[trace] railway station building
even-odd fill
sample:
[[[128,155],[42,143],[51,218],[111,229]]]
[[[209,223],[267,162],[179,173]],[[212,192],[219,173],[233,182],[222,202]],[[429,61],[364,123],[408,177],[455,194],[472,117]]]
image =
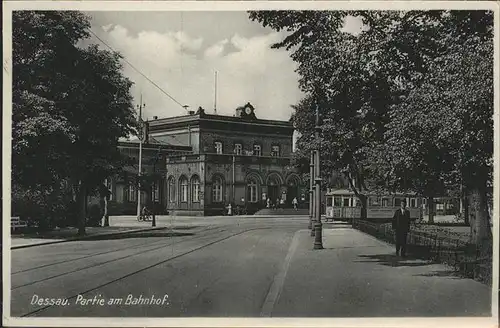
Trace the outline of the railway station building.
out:
[[[307,207],[309,194],[307,184],[291,164],[293,136],[294,129],[291,122],[259,119],[253,106],[249,103],[236,109],[233,116],[226,116],[207,113],[201,108],[186,115],[166,118],[155,118],[147,123],[146,136],[143,146],[142,166],[143,176],[150,175],[156,181],[150,191],[137,192],[135,179],[126,178],[137,174],[139,168],[135,165],[125,168],[125,176],[109,178],[109,186],[112,195],[109,204],[110,214],[136,214],[137,196],[141,196],[141,203],[155,204],[155,212],[159,214],[188,215],[220,215],[228,205],[246,207],[249,214],[265,207],[268,197],[273,204],[282,200],[286,206],[291,206],[292,199],[296,197],[302,207]],[[129,140],[120,142],[120,148],[133,162],[138,156],[139,142]]]

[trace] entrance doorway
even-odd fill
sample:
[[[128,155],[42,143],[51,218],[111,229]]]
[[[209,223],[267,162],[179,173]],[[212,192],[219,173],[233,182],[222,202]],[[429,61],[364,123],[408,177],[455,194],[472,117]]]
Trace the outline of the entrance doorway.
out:
[[[287,205],[291,207],[293,206],[292,202],[294,198],[297,198],[298,204],[299,208],[300,207],[304,206],[303,202],[306,200],[302,201],[301,196],[299,192],[299,178],[293,175],[287,179]]]
[[[267,182],[268,197],[269,197],[272,204],[277,207],[279,206],[279,202],[281,198],[280,186],[282,182],[280,181],[280,177],[276,175],[273,174],[268,177]]]
[[[276,201],[280,198],[279,190],[279,186],[277,185],[271,185],[269,186],[268,187],[268,196],[271,201],[271,203],[276,205]]]

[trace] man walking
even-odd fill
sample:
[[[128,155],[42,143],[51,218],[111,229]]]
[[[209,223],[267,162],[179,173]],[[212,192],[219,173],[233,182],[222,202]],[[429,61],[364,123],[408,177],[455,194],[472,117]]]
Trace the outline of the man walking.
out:
[[[408,209],[406,209],[406,203],[403,199],[401,202],[400,209],[396,210],[394,214],[392,223],[392,227],[395,232],[396,246],[396,255],[400,256],[399,255],[401,249],[401,256],[404,257],[406,256],[406,251],[407,235],[410,229],[410,213]]]

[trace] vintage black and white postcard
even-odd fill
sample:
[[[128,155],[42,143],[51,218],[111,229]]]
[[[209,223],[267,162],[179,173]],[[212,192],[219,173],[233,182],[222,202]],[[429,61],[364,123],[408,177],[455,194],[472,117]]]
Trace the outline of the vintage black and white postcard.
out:
[[[492,327],[498,325],[498,291],[499,137],[499,8],[496,2],[319,2],[235,2],[7,1],[3,3],[3,300],[3,326],[216,327],[246,326],[396,327],[463,326]]]

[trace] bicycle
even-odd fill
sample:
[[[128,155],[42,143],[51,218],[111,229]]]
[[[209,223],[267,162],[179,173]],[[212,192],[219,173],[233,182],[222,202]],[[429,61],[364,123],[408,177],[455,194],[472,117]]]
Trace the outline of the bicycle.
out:
[[[139,222],[140,221],[148,221],[152,220],[152,216],[149,214],[144,214],[142,215],[141,215],[137,218]]]

